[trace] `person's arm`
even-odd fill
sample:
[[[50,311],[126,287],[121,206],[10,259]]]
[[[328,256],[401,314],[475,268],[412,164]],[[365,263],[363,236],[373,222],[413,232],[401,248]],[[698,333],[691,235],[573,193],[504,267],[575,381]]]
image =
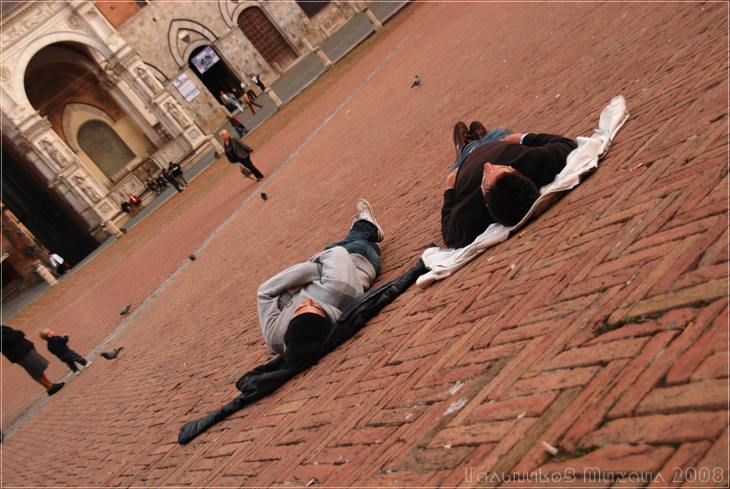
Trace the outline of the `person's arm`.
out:
[[[239,139],[231,137],[229,140],[233,147],[235,152],[238,157],[244,159],[248,157],[251,152],[253,152],[253,149],[244,143]]]
[[[578,146],[574,140],[559,135],[543,134],[530,134],[526,134],[521,145],[535,149],[531,150],[536,154],[540,161],[541,167],[536,173],[536,179],[538,174],[543,174],[541,185],[548,183],[565,167],[567,155]]]

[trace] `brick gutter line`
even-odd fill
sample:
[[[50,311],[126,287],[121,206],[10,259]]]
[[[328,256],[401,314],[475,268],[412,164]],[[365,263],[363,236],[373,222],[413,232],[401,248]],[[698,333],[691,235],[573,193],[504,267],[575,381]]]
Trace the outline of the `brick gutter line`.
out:
[[[256,191],[262,190],[283,170],[370,80],[390,58],[410,37],[431,14],[441,1],[435,3],[432,8],[373,70],[363,81],[305,140],[264,182]],[[88,353],[85,358],[93,361],[106,347],[115,338],[181,274],[190,263],[190,260],[185,260],[176,271],[160,284],[156,290],[149,296],[106,338]],[[197,256],[244,210],[258,193],[254,192],[207,238],[193,253]],[[11,436],[50,400],[50,396],[43,395],[43,397],[24,413],[4,434],[6,440]],[[67,382],[76,376],[70,372],[60,381]],[[184,213],[175,220],[176,221],[182,218]]]

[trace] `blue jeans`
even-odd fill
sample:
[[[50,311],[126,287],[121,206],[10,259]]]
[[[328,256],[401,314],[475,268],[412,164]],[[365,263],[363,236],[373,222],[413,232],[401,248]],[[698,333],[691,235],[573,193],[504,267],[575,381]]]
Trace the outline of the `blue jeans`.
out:
[[[375,270],[376,274],[379,274],[382,266],[380,255],[381,251],[379,247],[376,243],[378,235],[377,228],[373,223],[361,219],[356,222],[350,230],[347,236],[341,241],[327,245],[324,250],[339,246],[343,247],[353,254],[358,254],[364,257],[371,263]]]
[[[470,153],[476,149],[487,144],[496,142],[509,135],[515,133],[508,129],[501,128],[489,131],[485,134],[481,141],[476,140],[469,143],[465,146],[460,157],[454,165],[450,168],[449,173],[460,167]]]

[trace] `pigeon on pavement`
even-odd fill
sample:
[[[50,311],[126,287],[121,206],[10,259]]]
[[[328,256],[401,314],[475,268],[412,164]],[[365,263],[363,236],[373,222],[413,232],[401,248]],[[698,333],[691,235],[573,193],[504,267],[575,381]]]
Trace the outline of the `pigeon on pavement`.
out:
[[[126,315],[129,311],[131,308],[131,304],[124,306],[120,313],[120,315]]]
[[[124,347],[119,347],[119,348],[111,350],[106,352],[102,352],[100,355],[104,358],[108,360],[112,360],[116,358]]]
[[[420,85],[421,81],[420,77],[417,75],[416,75],[413,81],[411,88],[415,87],[416,86]]]

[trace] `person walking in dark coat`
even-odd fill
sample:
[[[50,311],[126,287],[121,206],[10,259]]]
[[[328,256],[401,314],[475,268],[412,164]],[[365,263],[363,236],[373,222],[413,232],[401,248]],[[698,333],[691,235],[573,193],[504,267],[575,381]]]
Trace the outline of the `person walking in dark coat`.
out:
[[[238,119],[232,116],[229,116],[228,119],[231,124],[238,135],[239,139],[244,137],[249,131]]]
[[[254,166],[250,158],[250,155],[254,150],[239,139],[230,137],[229,133],[225,130],[221,130],[219,134],[224,143],[224,150],[229,162],[234,163],[246,169],[254,175],[257,182],[263,179],[264,175]],[[242,174],[243,172],[245,177],[246,175],[242,168]]]
[[[45,388],[49,396],[54,394],[64,387],[65,383],[52,383],[44,373],[48,366],[49,362],[36,351],[33,343],[25,338],[25,334],[21,331],[2,325],[2,339],[0,343],[0,349],[3,355],[12,363],[16,363],[25,369],[31,377]]]
[[[167,169],[163,169],[162,171],[162,175],[164,179],[172,185],[178,192],[182,192],[183,189],[181,187],[179,183],[175,177],[170,173],[169,173]]]
[[[87,360],[73,350],[68,347],[69,336],[57,336],[50,328],[45,328],[39,334],[40,338],[47,341],[47,346],[49,351],[56,356],[63,362],[78,376],[81,372],[76,364],[78,362],[84,369],[91,365],[92,362]]]

